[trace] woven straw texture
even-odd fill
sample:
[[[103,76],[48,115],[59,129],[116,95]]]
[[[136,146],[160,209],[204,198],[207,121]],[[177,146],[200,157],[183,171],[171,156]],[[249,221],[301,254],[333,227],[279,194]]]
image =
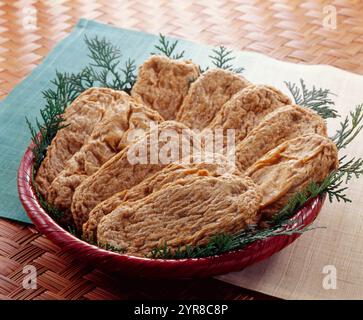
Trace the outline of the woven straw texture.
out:
[[[80,17],[94,19],[121,27],[156,33],[161,32],[194,41],[213,45],[223,44],[237,50],[253,50],[279,59],[294,62],[329,64],[347,70],[363,74],[363,24],[363,1],[323,0],[256,0],[158,1],[154,0],[144,1],[68,0],[46,1],[24,0],[12,1],[0,1],[0,100],[34,68],[58,41],[65,37]],[[255,294],[212,280],[155,283],[142,280],[115,279],[79,262],[75,263],[74,258],[67,255],[33,228],[0,219],[0,298],[7,299],[107,299],[140,298],[210,298],[243,299],[267,297]],[[37,290],[23,290],[23,267],[28,264],[34,265],[38,272]],[[329,5],[336,9],[338,16],[336,29],[323,28],[323,20]],[[34,13],[37,19],[35,28],[23,28]]]
[[[189,1],[145,0],[126,1],[122,0],[109,1],[105,0],[65,0],[49,1],[21,0],[13,1],[0,1],[0,98],[5,96],[16,84],[32,70],[58,41],[65,37],[75,23],[82,17],[112,24],[120,27],[137,29],[153,33],[161,32],[194,41],[212,45],[223,44],[235,49],[251,50],[267,54],[273,57],[293,62],[328,64],[344,69],[363,74],[363,30],[363,1],[357,0],[216,0]],[[335,6],[338,16],[336,29],[324,28],[323,23],[328,6]],[[37,29],[21,27],[29,22],[29,16],[33,16],[36,11]]]
[[[229,299],[237,299],[241,300],[257,298],[270,298],[267,296],[261,295],[243,290],[216,280],[170,281],[152,281],[142,279],[122,278],[118,277],[117,279],[87,265],[75,260],[73,256],[66,254],[45,237],[40,235],[35,228],[8,221],[0,218],[0,299],[32,299],[41,300],[46,299],[65,300],[88,299],[92,300],[109,299]],[[25,290],[23,284],[25,275],[23,267],[31,265],[37,269],[37,288]]]

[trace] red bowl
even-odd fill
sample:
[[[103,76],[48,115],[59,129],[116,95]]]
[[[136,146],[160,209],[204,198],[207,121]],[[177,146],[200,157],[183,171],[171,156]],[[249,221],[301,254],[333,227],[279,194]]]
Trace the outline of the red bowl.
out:
[[[33,156],[30,145],[23,156],[18,173],[18,189],[20,200],[28,215],[39,231],[64,250],[87,262],[109,273],[114,273],[132,276],[151,278],[195,278],[208,277],[240,270],[252,264],[267,258],[287,246],[298,238],[301,234],[283,235],[275,236],[254,242],[242,249],[211,257],[175,260],[141,258],[104,250],[98,247],[85,242],[77,238],[57,224],[45,211],[40,204],[33,187],[31,178],[32,174]],[[321,209],[324,199],[319,196],[310,201],[290,219],[292,223],[288,225],[287,230],[300,226],[305,227],[314,221]]]

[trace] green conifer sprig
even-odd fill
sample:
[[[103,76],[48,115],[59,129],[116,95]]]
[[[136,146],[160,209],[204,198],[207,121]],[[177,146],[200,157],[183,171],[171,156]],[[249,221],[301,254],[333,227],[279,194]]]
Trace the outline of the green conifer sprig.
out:
[[[153,52],[150,54],[154,55],[158,54],[162,54],[172,59],[180,59],[184,57],[185,52],[184,50],[180,52],[175,52],[176,48],[178,44],[178,40],[172,42],[166,39],[166,36],[160,33],[159,36],[159,42],[158,44],[154,46],[157,51],[160,51],[157,53]]]
[[[154,248],[147,257],[155,259],[177,259],[200,258],[219,255],[228,252],[245,248],[248,245],[256,241],[263,240],[272,237],[286,235],[301,234],[319,227],[299,227],[289,228],[287,223],[286,225],[273,227],[266,229],[258,230],[253,228],[234,235],[222,234],[214,235],[206,246],[194,246],[196,247],[189,246],[181,247],[173,251],[166,243],[159,247]]]
[[[77,95],[77,91],[74,85],[68,81],[68,74],[64,73],[56,72],[56,78],[51,81],[52,87],[42,92],[45,100],[45,106],[40,111],[41,119],[36,118],[36,124],[35,128],[27,117],[26,122],[29,128],[34,145],[33,149],[34,159],[34,165],[36,169],[39,167],[48,146],[57,133],[63,126],[63,120],[62,116],[68,104],[74,100]]]
[[[355,110],[350,112],[350,114],[343,120],[345,121],[340,122],[340,127],[332,139],[335,143],[338,149],[343,149],[360,133],[363,128],[363,104],[359,104],[361,105],[356,106]]]
[[[285,81],[285,84],[289,90],[294,100],[295,104],[309,108],[317,112],[323,119],[334,118],[339,117],[338,111],[334,109],[335,102],[330,97],[334,95],[329,89],[317,88],[314,85],[312,88],[308,89],[303,79],[300,79],[299,84],[289,82]]]
[[[241,67],[235,68],[231,63],[235,58],[236,57],[232,55],[232,50],[228,50],[225,46],[222,45],[212,50],[213,54],[208,56],[212,59],[211,60],[213,65],[217,68],[219,68],[233,72],[237,74],[241,74],[244,70],[245,69]]]

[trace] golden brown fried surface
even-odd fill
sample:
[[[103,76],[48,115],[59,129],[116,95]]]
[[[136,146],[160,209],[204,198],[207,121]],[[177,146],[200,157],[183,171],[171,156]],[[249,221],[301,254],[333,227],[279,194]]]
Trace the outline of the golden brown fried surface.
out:
[[[70,210],[72,198],[75,189],[89,176],[93,174],[107,161],[123,149],[128,144],[127,133],[137,129],[147,130],[151,121],[156,122],[162,122],[163,118],[155,111],[145,106],[138,103],[129,103],[125,105],[124,109],[115,115],[106,118],[95,127],[90,137],[77,153],[75,153],[67,162],[64,169],[52,182],[49,194],[49,202],[58,209],[66,212]]]
[[[194,176],[189,179],[180,179],[141,199],[133,202],[126,202],[102,219],[98,227],[98,243],[102,246],[111,246],[125,250],[126,254],[141,256],[149,254],[151,250],[167,243],[172,250],[188,245],[193,246],[206,244],[215,233],[232,233],[243,230],[249,224],[255,223],[258,219],[257,212],[261,198],[260,194],[251,179],[233,175],[217,177],[209,176]]]
[[[245,173],[259,186],[262,193],[261,213],[266,217],[271,217],[286,205],[289,199],[297,192],[304,190],[310,182],[321,182],[330,172],[338,167],[338,154],[336,146],[329,138],[314,134],[310,134],[286,141],[266,154],[251,166]]]
[[[167,120],[174,120],[179,109],[188,91],[190,85],[199,75],[199,67],[190,61],[185,61],[173,60],[166,57],[156,55],[151,57],[143,63],[139,69],[137,80],[132,90],[132,96],[147,105],[156,110]]]
[[[236,143],[244,139],[246,136],[265,116],[279,107],[284,105],[291,104],[291,100],[278,90],[270,86],[262,85],[250,85],[237,93],[222,106],[207,128],[214,129],[221,128],[224,132],[228,129],[235,129],[235,139]]]
[[[42,162],[35,179],[37,187],[45,199],[48,200],[48,191],[52,182],[56,177],[64,168],[67,161],[82,147],[84,143],[91,135],[95,126],[106,117],[119,112],[124,108],[124,104],[132,99],[129,95],[124,92],[105,88],[92,88],[82,93],[71,105],[67,107],[63,117],[64,117],[66,127],[59,130],[48,149],[45,158]]]
[[[231,72],[220,69],[215,69],[207,71],[191,84],[188,94],[185,98],[183,103],[177,115],[176,119],[189,127],[189,128],[202,130],[209,124],[225,103],[235,94],[246,87],[251,84],[246,79]]]
[[[315,133],[323,136],[327,135],[326,125],[323,119],[312,110],[294,105],[289,105],[280,107],[267,115],[260,123],[260,124],[249,133],[246,138],[236,145],[235,156],[236,154],[236,165],[241,171],[245,170],[265,154],[285,141],[296,138],[303,135]]]
[[[154,133],[150,131],[142,138],[128,146],[108,161],[94,174],[86,179],[79,185],[74,194],[71,208],[73,217],[77,227],[81,230],[83,224],[87,221],[90,211],[99,203],[121,191],[130,188],[139,183],[144,179],[165,167],[165,166],[182,158],[181,142],[177,149],[178,153],[169,154],[162,160],[162,152],[169,150],[170,143],[161,136],[169,132],[177,133],[179,142],[184,138],[181,133],[187,133],[188,138],[193,135],[187,127],[180,123],[173,121],[165,121],[160,124],[156,136],[160,138],[156,142],[151,138]],[[133,154],[139,155],[136,151],[143,152],[147,155],[147,162],[143,163],[134,163]],[[156,162],[151,161],[151,152],[155,157],[155,153],[152,148],[157,147],[159,157]]]
[[[100,203],[90,212],[88,221],[83,226],[83,238],[93,242],[96,240],[97,232],[97,227],[102,217],[110,213],[123,203],[127,201],[135,201],[163,188],[167,188],[167,185],[180,179],[186,179],[205,175],[217,177],[230,171],[229,163],[224,157],[220,157],[220,161],[213,163],[206,163],[204,162],[192,164],[171,164],[153,175],[143,180],[143,181],[131,188],[120,192]]]

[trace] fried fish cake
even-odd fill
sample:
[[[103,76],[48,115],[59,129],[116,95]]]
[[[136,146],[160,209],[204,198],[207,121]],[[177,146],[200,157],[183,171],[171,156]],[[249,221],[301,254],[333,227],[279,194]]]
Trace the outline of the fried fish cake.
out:
[[[208,126],[209,129],[223,129],[224,134],[227,129],[233,129],[235,133],[235,139],[236,143],[244,139],[249,132],[268,114],[281,106],[291,104],[291,100],[280,91],[270,86],[262,85],[250,85],[237,93],[229,100],[224,104]]]
[[[144,137],[129,145],[109,160],[94,174],[84,180],[75,191],[73,196],[71,208],[72,214],[76,225],[80,231],[83,225],[88,219],[90,211],[99,203],[121,191],[132,187],[161,169],[173,162],[180,160],[182,157],[183,138],[190,144],[190,137],[194,134],[184,125],[174,121],[165,121],[160,124],[155,134],[152,130],[146,133]],[[174,136],[174,141],[167,139],[166,135]]]
[[[329,138],[316,134],[308,134],[285,142],[270,151],[248,168],[246,173],[259,187],[262,193],[261,213],[264,218],[270,218],[285,206],[294,194],[305,189],[310,182],[321,182],[334,170],[338,168],[338,154],[336,146]]]
[[[49,203],[58,209],[70,213],[71,202],[74,191],[87,177],[95,173],[101,166],[125,147],[129,143],[125,137],[127,133],[137,129],[147,130],[151,121],[156,122],[162,122],[163,118],[155,111],[139,103],[128,103],[122,111],[111,117],[107,117],[97,125],[93,131],[91,136],[81,148],[81,149],[72,156],[65,165],[65,169],[55,178],[51,185],[49,196]]]
[[[90,135],[97,124],[109,115],[115,114],[121,111],[124,107],[124,103],[133,100],[130,96],[124,92],[105,88],[91,88],[82,93],[71,105],[67,107],[63,116],[65,127],[59,130],[49,146],[45,157],[38,170],[35,180],[38,189],[45,199],[48,200],[48,191],[52,182],[56,177],[64,168],[67,161],[79,150]]]
[[[110,213],[123,203],[127,201],[134,201],[147,196],[150,194],[159,190],[163,187],[172,182],[182,179],[192,178],[195,176],[201,176],[205,175],[217,177],[225,173],[230,171],[228,160],[221,156],[218,161],[211,163],[204,162],[187,164],[175,163],[169,165],[160,171],[142,181],[138,184],[131,188],[120,192],[100,203],[90,212],[88,220],[83,226],[83,238],[91,242],[95,242],[97,234],[97,228],[98,224],[102,218]]]
[[[154,248],[162,246],[166,243],[172,251],[187,246],[205,245],[216,233],[233,233],[243,230],[249,225],[257,222],[261,195],[251,179],[233,175],[227,175],[216,177],[202,175],[169,183],[159,190],[139,200],[125,202],[108,215],[102,218],[98,228],[97,240],[100,246],[111,246],[124,251],[128,255],[147,256]]]
[[[235,151],[236,159],[236,165],[241,171],[245,170],[265,154],[285,141],[293,139],[303,135],[316,133],[323,136],[327,136],[327,130],[325,122],[319,115],[310,109],[294,105],[289,105],[281,107],[270,113],[248,134],[246,138],[236,145]]]
[[[175,120],[176,115],[188,91],[190,85],[199,75],[199,67],[190,61],[185,61],[173,60],[166,57],[154,55],[147,60],[140,66],[136,83],[132,89],[131,95],[143,103],[158,111],[166,120]]]
[[[188,94],[185,98],[183,103],[177,115],[176,119],[189,127],[189,128],[202,130],[208,125],[226,102],[231,99],[233,95],[251,84],[246,79],[231,72],[220,69],[214,69],[207,71],[191,84]]]

